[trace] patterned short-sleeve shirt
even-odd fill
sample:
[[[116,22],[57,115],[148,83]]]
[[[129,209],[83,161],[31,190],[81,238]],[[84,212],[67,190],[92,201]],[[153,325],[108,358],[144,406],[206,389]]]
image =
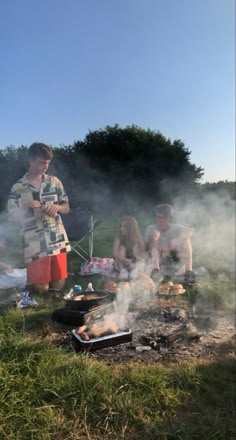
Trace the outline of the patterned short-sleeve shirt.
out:
[[[28,263],[42,257],[48,256],[70,251],[70,246],[65,229],[59,214],[54,218],[47,216],[43,209],[48,203],[53,203],[57,204],[68,203],[68,198],[61,182],[57,177],[44,174],[42,177],[42,182],[39,192],[28,181],[26,175],[13,185],[8,200],[8,214],[14,216],[15,221],[17,217],[21,224],[21,229],[23,242],[24,260]],[[43,207],[37,208],[22,209],[24,205],[33,200],[39,200]]]

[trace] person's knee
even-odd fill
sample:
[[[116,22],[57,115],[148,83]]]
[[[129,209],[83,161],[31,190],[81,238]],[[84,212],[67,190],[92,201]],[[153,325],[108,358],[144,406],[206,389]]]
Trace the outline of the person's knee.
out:
[[[50,284],[50,287],[53,288],[58,289],[56,290],[60,290],[64,287],[65,283],[65,279],[61,279],[63,280],[52,281]]]
[[[43,294],[47,293],[47,292],[49,288],[49,284],[48,283],[45,283],[41,284],[36,284],[35,283],[34,288],[36,292],[36,293]]]

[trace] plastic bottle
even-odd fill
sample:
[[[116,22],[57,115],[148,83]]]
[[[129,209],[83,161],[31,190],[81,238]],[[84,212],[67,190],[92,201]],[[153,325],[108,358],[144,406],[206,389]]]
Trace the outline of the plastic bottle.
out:
[[[74,285],[73,289],[74,293],[78,293],[82,291],[82,287],[79,285]]]

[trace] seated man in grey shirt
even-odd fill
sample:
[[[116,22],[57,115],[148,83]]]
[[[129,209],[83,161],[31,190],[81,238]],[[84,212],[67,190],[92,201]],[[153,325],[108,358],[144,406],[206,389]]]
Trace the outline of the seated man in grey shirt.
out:
[[[190,237],[191,237],[193,230],[180,224],[171,223],[171,219],[173,214],[173,209],[171,205],[163,204],[157,206],[155,209],[155,216],[156,223],[147,227],[145,233],[145,241],[146,249],[151,259],[153,269],[158,271],[159,270],[167,274],[172,274],[178,272],[187,273],[192,270],[192,249]]]

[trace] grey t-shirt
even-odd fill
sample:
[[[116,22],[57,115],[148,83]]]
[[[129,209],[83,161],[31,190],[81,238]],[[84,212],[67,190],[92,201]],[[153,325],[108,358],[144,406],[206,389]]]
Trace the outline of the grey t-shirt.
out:
[[[188,231],[190,231],[190,228],[185,227],[184,225],[178,224],[172,224],[171,222],[169,229],[165,231],[160,231],[160,236],[159,243],[161,247],[165,247],[169,245],[171,241],[180,238],[183,232],[184,237],[186,231],[186,239],[188,236]],[[158,231],[159,231],[157,225],[155,224],[153,225],[149,225],[146,229],[145,233],[144,238],[146,244],[148,243],[153,232]]]

